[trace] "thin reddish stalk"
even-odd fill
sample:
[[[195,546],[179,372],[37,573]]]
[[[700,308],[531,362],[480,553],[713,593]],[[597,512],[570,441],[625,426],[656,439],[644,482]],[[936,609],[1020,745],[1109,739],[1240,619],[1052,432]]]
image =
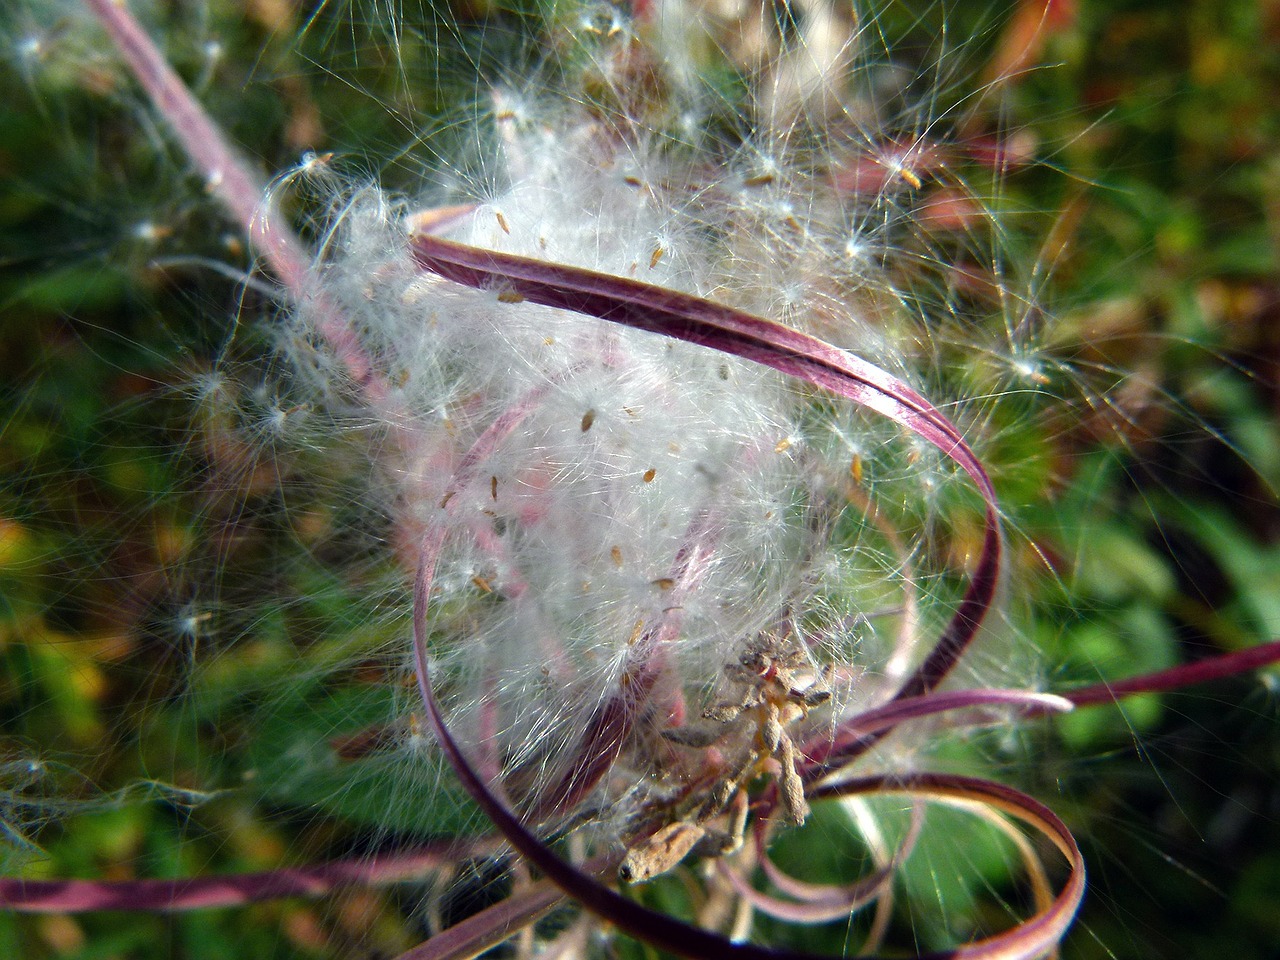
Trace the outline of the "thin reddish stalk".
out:
[[[546,881],[540,881],[527,890],[509,897],[472,915],[398,956],[395,960],[467,960],[508,939],[537,921],[564,902],[565,896],[559,888]]]
[[[852,717],[840,724],[833,737],[815,738],[803,747],[802,777],[810,782],[830,774],[864,752],[868,742],[883,736],[903,723],[951,711],[982,709],[1016,709],[1028,714],[1069,711],[1073,704],[1065,697],[1028,691],[997,689],[978,689],[939,692],[895,700]]]
[[[297,304],[311,299],[307,279],[310,257],[269,200],[264,182],[251,171],[141,27],[123,0],[84,0],[88,7],[94,12],[146,94],[203,177],[208,190],[217,197],[236,224],[247,232],[251,245]],[[317,304],[320,332],[350,377],[371,402],[380,403],[388,397],[386,387],[372,368],[355,337],[332,305]]]
[[[186,878],[117,881],[0,879],[0,908],[31,913],[67,913],[100,910],[164,912],[239,905],[270,899],[323,896],[345,886],[389,884],[416,877],[476,852],[475,843],[452,843],[428,847],[406,853],[370,856],[265,872]]]
[[[1173,690],[1223,678],[1280,662],[1280,639],[1258,646],[1115,682],[1105,682],[1061,693],[1060,695],[1078,706],[1089,706],[1113,702],[1132,695]]]

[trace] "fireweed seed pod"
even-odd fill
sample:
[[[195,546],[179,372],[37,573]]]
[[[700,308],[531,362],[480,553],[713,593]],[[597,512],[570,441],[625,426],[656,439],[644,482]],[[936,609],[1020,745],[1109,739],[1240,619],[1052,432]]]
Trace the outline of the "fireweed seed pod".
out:
[[[467,289],[424,266],[423,249],[433,233],[478,256],[598,285],[607,301],[621,280],[696,312],[706,302],[820,335],[879,363],[877,390],[908,398],[921,375],[922,291],[904,297],[887,267],[860,258],[873,246],[891,252],[909,214],[903,199],[923,173],[893,174],[874,190],[842,186],[838,169],[858,152],[838,119],[800,119],[802,100],[748,102],[732,136],[666,127],[688,97],[649,48],[626,32],[587,43],[579,68],[597,98],[588,104],[497,90],[475,136],[487,149],[481,176],[461,175],[429,203],[410,208],[373,187],[356,189],[338,203],[307,307],[293,313],[295,341],[314,345],[331,313],[344,317],[385,382],[386,442],[379,445],[371,488],[411,565],[417,540],[433,541],[421,632],[440,717],[466,758],[527,826],[545,836],[568,830],[598,851],[623,856],[622,875],[649,878],[675,870],[685,858],[724,859],[743,848],[750,795],[773,790],[784,823],[807,819],[806,783],[820,778],[802,749],[826,741],[831,756],[850,747],[837,734],[847,719],[888,703],[906,683],[925,691],[941,678],[913,673],[956,610],[955,573],[927,556],[929,539],[950,522],[943,499],[976,469],[954,458],[960,432],[937,413],[882,416],[834,400],[811,384],[702,347],[606,324],[497,266]],[[879,748],[864,769],[893,769],[917,749],[909,741]],[[625,83],[647,74],[656,87],[637,102]],[[362,386],[338,383],[322,393],[358,396]],[[989,502],[987,559],[998,547]]]

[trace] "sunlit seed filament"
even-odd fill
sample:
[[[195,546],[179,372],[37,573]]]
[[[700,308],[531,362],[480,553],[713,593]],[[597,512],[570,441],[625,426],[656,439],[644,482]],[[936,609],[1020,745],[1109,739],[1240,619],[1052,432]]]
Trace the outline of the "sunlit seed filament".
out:
[[[302,155],[300,166],[300,172],[305,175],[311,175],[317,172],[321,168],[327,166],[332,160],[335,154],[331,152],[319,154],[309,151]]]

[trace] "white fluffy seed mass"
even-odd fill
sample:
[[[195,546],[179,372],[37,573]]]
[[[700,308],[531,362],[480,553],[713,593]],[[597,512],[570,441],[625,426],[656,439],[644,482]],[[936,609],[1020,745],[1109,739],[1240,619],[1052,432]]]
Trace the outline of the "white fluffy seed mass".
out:
[[[473,291],[424,273],[408,257],[408,237],[425,222],[463,243],[625,277],[725,302],[811,331],[902,369],[890,327],[875,321],[884,299],[867,295],[878,275],[851,251],[850,231],[871,229],[867,197],[839,189],[767,124],[731,154],[667,141],[636,122],[578,105],[547,109],[499,92],[486,142],[486,182],[470,185],[461,214],[394,202],[373,187],[356,191],[343,204],[314,275],[317,295],[295,318],[294,337],[319,395],[352,405],[359,389],[327,379],[337,364],[314,362],[315,324],[340,315],[372,362],[380,395],[348,420],[378,439],[370,497],[379,502],[408,578],[424,528],[444,523],[449,533],[431,592],[431,656],[452,726],[486,764],[502,769],[511,800],[532,802],[580,763],[584,731],[603,706],[640,677],[652,686],[645,723],[657,730],[694,717],[724,693],[726,668],[759,647],[762,637],[790,636],[814,668],[831,674],[836,711],[878,695],[865,670],[901,671],[917,641],[919,574],[912,543],[890,531],[868,491],[902,501],[936,483],[937,463],[891,425],[822,398],[774,371],[709,350],[526,302],[502,287]],[[623,758],[641,778],[661,776],[641,749]],[[901,184],[887,177],[879,193],[882,223]],[[495,443],[488,432],[506,417],[517,425]]]

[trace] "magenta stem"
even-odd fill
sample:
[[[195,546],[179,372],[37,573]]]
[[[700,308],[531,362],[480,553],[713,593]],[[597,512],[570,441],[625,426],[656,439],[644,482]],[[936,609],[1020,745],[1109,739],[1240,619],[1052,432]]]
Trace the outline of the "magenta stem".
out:
[[[475,852],[476,843],[439,844],[405,853],[342,860],[263,872],[214,876],[120,881],[62,880],[34,880],[0,877],[0,908],[29,913],[66,913],[98,910],[161,912],[242,905],[269,899],[292,897],[320,897],[344,886],[394,883],[423,875]]]
[[[249,169],[142,28],[123,0],[84,0],[98,18],[144,91],[204,178],[207,188],[222,204],[233,220],[247,231],[250,244],[296,303],[310,299],[307,280],[309,256],[272,204],[263,181]],[[384,399],[387,393],[350,330],[341,322],[338,312],[329,305],[319,310],[318,329],[350,376],[375,403]]]
[[[1061,691],[1060,695],[1079,707],[1112,702],[1131,695],[1168,691],[1223,678],[1280,662],[1280,639],[1265,644],[1121,681],[1101,683],[1070,691]]]

